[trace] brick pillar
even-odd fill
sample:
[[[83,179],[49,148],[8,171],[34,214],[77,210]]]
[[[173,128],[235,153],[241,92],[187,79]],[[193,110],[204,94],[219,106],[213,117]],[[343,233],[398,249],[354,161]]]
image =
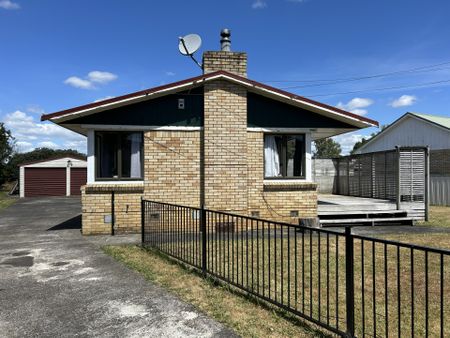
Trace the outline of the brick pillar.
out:
[[[203,143],[204,155],[204,190],[205,206],[210,209],[231,211],[241,213],[247,213],[247,92],[244,87],[224,80],[219,80],[204,83],[204,139]],[[220,52],[205,52],[203,60],[205,67],[205,73],[222,69],[236,73],[242,76],[246,76],[246,53]]]

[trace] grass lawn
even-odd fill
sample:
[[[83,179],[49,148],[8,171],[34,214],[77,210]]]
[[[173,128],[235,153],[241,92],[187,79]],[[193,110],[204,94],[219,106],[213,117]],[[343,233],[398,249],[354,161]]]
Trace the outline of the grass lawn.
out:
[[[154,282],[175,294],[185,301],[192,304],[211,317],[222,323],[244,337],[303,337],[320,336],[325,337],[329,335],[307,323],[281,311],[262,306],[255,301],[237,294],[227,287],[216,285],[212,282],[203,278],[191,270],[187,269],[155,252],[144,250],[137,246],[106,246],[102,249],[108,254],[144,276],[148,280]]]
[[[209,269],[257,292],[263,294],[305,314],[343,329],[345,325],[345,244],[343,237],[321,235],[320,239],[316,236],[307,234],[274,239],[269,243],[267,238],[251,239],[244,245],[245,237],[237,237],[230,243],[223,240],[209,242]],[[379,243],[373,246],[371,241],[361,242],[358,238],[355,242],[355,313],[357,336],[372,335],[374,330],[381,336],[396,336],[398,331],[397,317],[400,310],[402,336],[410,336],[412,324],[416,335],[424,336],[426,323],[425,316],[426,294],[428,298],[428,327],[430,336],[438,335],[440,326],[440,257],[436,254],[429,254],[425,264],[425,253],[415,250],[412,257],[410,249],[400,249],[400,266],[397,265],[397,248]],[[216,285],[154,250],[145,250],[135,246],[109,246],[104,248],[105,252],[177,295],[184,300],[197,306],[200,310],[231,328],[244,337],[280,337],[326,335],[324,331],[283,311],[278,311],[271,307],[258,305],[257,301],[248,298],[230,288]],[[382,236],[389,239],[421,245],[450,249],[450,234],[408,234],[405,226],[405,233]],[[173,240],[162,249],[175,255],[182,255],[185,260],[199,264],[198,246],[191,239],[181,246],[173,245]],[[450,314],[450,257],[444,256],[444,318]],[[450,208],[432,207],[430,226],[449,226],[450,216],[446,211]],[[247,266],[253,266],[254,273],[251,277],[245,273]],[[450,334],[450,321],[445,321],[445,332]],[[428,294],[425,283],[428,279]],[[414,294],[414,309],[411,301]]]
[[[450,207],[440,206],[431,206],[430,209],[430,218],[428,222],[419,222],[418,225],[428,226],[441,227],[450,227]]]
[[[15,203],[17,199],[7,195],[9,194],[5,191],[1,191],[0,189],[0,211],[8,207],[14,203]]]

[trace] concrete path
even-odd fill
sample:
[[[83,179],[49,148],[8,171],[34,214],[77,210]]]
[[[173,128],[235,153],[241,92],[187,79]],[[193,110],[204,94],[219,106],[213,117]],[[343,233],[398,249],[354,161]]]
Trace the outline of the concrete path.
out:
[[[152,284],[103,253],[100,249],[101,239],[85,239],[80,234],[80,201],[73,198],[45,198],[41,199],[24,199],[0,213],[0,336],[11,337],[71,337],[75,336],[128,337],[237,337],[234,333],[162,289]],[[117,237],[109,241],[121,241],[125,238]]]

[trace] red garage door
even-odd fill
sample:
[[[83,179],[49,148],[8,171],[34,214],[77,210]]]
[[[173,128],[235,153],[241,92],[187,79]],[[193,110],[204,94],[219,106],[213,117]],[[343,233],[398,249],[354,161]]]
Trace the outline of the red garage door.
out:
[[[71,168],[71,195],[79,195],[81,194],[80,187],[86,184],[87,180],[87,169],[85,168]]]
[[[46,196],[66,196],[66,168],[25,168],[25,197]]]

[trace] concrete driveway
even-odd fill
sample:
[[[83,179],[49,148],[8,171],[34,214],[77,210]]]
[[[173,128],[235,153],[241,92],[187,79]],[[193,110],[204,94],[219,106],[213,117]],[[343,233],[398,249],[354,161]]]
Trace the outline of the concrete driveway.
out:
[[[233,337],[235,334],[162,289],[146,281],[140,276],[102,253],[98,245],[99,240],[84,239],[80,234],[80,200],[72,198],[21,199],[14,205],[0,213],[0,335],[8,337],[42,336],[51,337],[55,336],[162,337]]]

